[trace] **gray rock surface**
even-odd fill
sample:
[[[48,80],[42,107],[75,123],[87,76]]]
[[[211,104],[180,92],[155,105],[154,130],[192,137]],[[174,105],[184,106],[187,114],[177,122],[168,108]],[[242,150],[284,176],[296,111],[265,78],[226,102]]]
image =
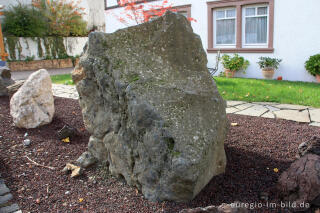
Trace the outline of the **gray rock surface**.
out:
[[[25,82],[19,89],[12,97],[10,101],[10,114],[13,119],[14,125],[20,128],[35,128],[47,124],[51,122],[54,114],[54,102],[52,90],[52,84],[51,79],[49,74],[46,70],[42,69],[38,71],[33,73],[29,77]]]
[[[8,95],[8,91],[7,87],[15,83],[11,78],[11,72],[9,68],[7,67],[0,67],[0,96],[6,96]]]
[[[226,158],[224,148],[224,142],[226,134],[226,104],[218,92],[215,84],[207,68],[207,58],[199,36],[193,33],[190,23],[181,15],[168,12],[166,15],[150,22],[118,31],[112,34],[98,33],[91,33],[79,66],[77,76],[77,88],[80,98],[80,103],[86,128],[91,135],[87,150],[99,161],[108,164],[111,174],[124,178],[129,185],[136,186],[144,195],[148,199],[154,201],[172,200],[177,201],[187,201],[193,199],[210,180],[214,176],[224,172],[226,164]]]
[[[301,143],[298,148],[298,153],[299,157],[301,157],[307,154],[315,154],[320,156],[320,137],[314,136],[312,139],[306,142]]]
[[[320,192],[320,156],[313,154],[307,154],[302,157],[298,159],[292,164],[288,170],[282,173],[278,181],[278,188],[280,192],[283,196],[286,201],[296,202],[297,206],[302,203],[312,203],[320,206],[319,200]]]

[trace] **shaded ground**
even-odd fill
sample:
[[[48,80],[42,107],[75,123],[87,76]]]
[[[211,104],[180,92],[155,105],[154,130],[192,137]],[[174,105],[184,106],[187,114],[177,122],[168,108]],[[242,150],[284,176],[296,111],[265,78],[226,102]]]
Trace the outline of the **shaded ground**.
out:
[[[21,209],[27,212],[133,212],[141,213],[146,212],[177,212],[184,208],[213,205],[218,205],[224,202],[229,203],[234,201],[249,202],[259,202],[259,192],[270,192],[269,202],[280,202],[278,195],[273,188],[281,172],[288,168],[294,157],[299,143],[308,140],[315,135],[320,137],[320,128],[290,121],[269,119],[236,115],[228,115],[229,121],[239,125],[230,127],[225,145],[228,161],[226,174],[215,177],[211,181],[194,200],[186,204],[170,202],[156,203],[145,200],[139,192],[107,174],[104,168],[90,168],[81,178],[73,179],[61,172],[65,164],[75,159],[86,149],[89,135],[84,128],[81,115],[81,111],[77,100],[55,98],[56,113],[52,124],[31,130],[18,129],[12,126],[12,121],[9,114],[9,98],[0,98],[0,150],[0,172],[8,185]],[[76,128],[81,134],[76,138],[72,139],[70,143],[63,143],[57,139],[56,132],[66,123]],[[32,142],[29,147],[25,147],[22,143],[24,135],[27,131]],[[57,168],[52,170],[34,165],[25,157],[26,155],[31,159],[40,164]],[[279,168],[279,173],[274,173],[273,168]],[[262,213],[261,209],[255,210]],[[266,212],[272,212],[269,208]]]

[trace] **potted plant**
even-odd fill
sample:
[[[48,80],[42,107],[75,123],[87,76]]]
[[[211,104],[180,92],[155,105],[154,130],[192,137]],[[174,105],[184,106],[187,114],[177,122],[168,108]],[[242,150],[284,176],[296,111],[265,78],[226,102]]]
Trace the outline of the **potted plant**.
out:
[[[279,66],[282,59],[273,58],[267,57],[260,57],[259,60],[258,65],[259,63],[260,68],[262,71],[262,75],[263,75],[265,79],[272,79],[274,75],[276,68],[277,70]]]
[[[233,54],[235,55],[232,57],[226,54],[222,56],[222,63],[224,67],[225,71],[225,74],[227,78],[232,78],[233,76],[234,78],[235,72],[242,70],[246,70],[249,65],[249,61],[245,59],[237,54]]]
[[[308,72],[312,75],[316,77],[317,80],[320,84],[320,54],[318,54],[311,56],[305,63],[305,67]]]

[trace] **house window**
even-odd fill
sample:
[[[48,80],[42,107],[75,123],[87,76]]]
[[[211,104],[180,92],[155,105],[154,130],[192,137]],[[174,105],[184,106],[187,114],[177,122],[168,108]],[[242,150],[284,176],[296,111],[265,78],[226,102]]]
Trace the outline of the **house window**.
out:
[[[268,43],[268,6],[264,5],[265,6],[251,6],[243,8],[243,20],[244,26],[242,30],[243,30],[243,45],[246,46],[256,46],[265,45],[265,47]]]
[[[208,52],[217,52],[219,49],[222,52],[273,52],[273,32],[274,10],[274,0],[241,0],[243,1],[235,0],[223,0],[219,1],[207,2],[208,8]]]
[[[221,9],[214,11],[215,15],[215,30],[214,28],[215,34],[215,45],[218,46],[231,46],[229,45],[235,46],[236,44],[236,9],[234,8],[230,8],[228,9]]]

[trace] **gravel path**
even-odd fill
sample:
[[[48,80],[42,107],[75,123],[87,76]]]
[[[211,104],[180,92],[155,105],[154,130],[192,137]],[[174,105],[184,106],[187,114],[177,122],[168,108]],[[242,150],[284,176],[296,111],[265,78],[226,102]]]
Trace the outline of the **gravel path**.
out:
[[[17,203],[24,212],[112,212],[116,213],[129,212],[143,213],[147,212],[154,213],[159,212],[174,213],[186,208],[192,208],[200,206],[218,205],[235,201],[246,202],[261,202],[259,194],[263,192],[268,193],[269,202],[279,203],[281,200],[274,187],[281,172],[287,169],[294,159],[298,145],[314,136],[320,137],[320,129],[307,124],[279,119],[271,119],[233,114],[228,115],[229,122],[234,124],[230,125],[225,145],[228,162],[225,174],[214,177],[193,201],[186,203],[176,203],[172,202],[154,203],[144,199],[141,193],[130,187],[123,182],[110,176],[103,167],[87,169],[81,177],[73,179],[61,172],[65,164],[77,158],[87,147],[89,135],[84,128],[81,112],[78,101],[71,99],[55,98],[56,113],[52,123],[36,129],[26,130],[13,127],[11,118],[9,114],[9,98],[0,98],[0,156],[0,171],[13,197],[12,202]],[[57,139],[56,133],[66,123],[76,128],[80,134],[69,143],[63,143]],[[22,145],[26,131],[32,144],[28,146]],[[54,170],[38,166],[29,161],[26,156],[39,164],[54,167]],[[267,209],[259,209],[258,212],[280,212]],[[274,168],[278,168],[279,172],[274,172]]]

